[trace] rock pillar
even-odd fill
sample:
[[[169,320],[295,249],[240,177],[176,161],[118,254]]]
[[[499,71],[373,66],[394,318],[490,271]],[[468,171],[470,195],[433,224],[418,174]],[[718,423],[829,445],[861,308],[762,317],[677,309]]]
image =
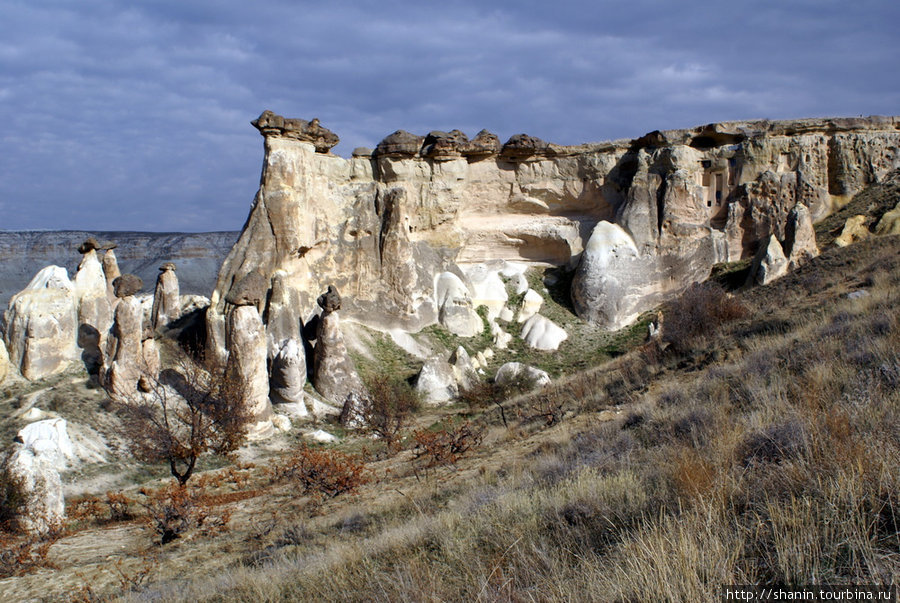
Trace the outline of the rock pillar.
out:
[[[116,307],[114,321],[107,344],[107,355],[109,363],[104,384],[112,395],[127,398],[136,395],[141,374],[142,358],[142,323],[143,315],[140,303],[135,297],[143,285],[142,279],[134,275],[126,274],[117,278],[113,284],[115,294],[119,300]]]
[[[160,273],[157,279],[151,315],[151,323],[154,330],[165,328],[169,323],[180,318],[180,296],[178,279],[175,273],[175,264],[166,261],[160,268]]]

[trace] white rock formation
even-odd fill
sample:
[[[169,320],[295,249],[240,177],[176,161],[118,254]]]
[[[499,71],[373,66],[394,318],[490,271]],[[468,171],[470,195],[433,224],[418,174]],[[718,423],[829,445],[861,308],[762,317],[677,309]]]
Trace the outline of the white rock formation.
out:
[[[522,384],[532,388],[542,387],[551,383],[549,375],[543,370],[517,362],[509,362],[502,365],[498,370],[494,378],[495,384],[503,386],[505,385]]]
[[[24,498],[21,513],[16,519],[21,528],[30,534],[43,534],[60,527],[65,517],[65,504],[61,479],[51,454],[17,443],[5,469],[9,477],[18,483]]]
[[[11,363],[26,379],[37,380],[63,371],[79,358],[76,346],[77,323],[77,303],[73,285],[69,279],[65,269],[58,266],[48,266],[40,271],[22,291],[12,297],[5,318],[6,324],[5,339]]]
[[[512,335],[501,328],[497,322],[491,322],[490,327],[493,345],[498,349],[506,349],[511,341],[512,339]]]
[[[537,314],[527,320],[523,325],[521,335],[526,344],[535,349],[546,351],[555,351],[563,341],[567,339],[568,335],[564,329],[545,317]]]
[[[500,276],[500,271],[506,265],[503,261],[493,263],[483,263],[467,266],[463,269],[472,288],[472,303],[475,308],[484,305],[487,309],[488,321],[498,318],[508,299],[508,294],[504,283]]]
[[[116,256],[113,248],[108,248],[105,253],[102,260],[102,265],[107,287],[107,297],[111,306],[114,306],[118,298],[114,295],[113,281],[121,275]]]
[[[847,219],[841,232],[834,242],[838,247],[845,247],[854,243],[868,238],[871,234],[866,226],[867,217],[864,215],[856,215]]]
[[[264,326],[255,305],[239,305],[233,307],[226,316],[226,345],[228,356],[226,367],[226,376],[235,383],[241,384],[244,403],[247,411],[252,418],[253,423],[247,435],[252,438],[264,436],[271,431],[271,422],[272,410],[269,398],[269,388],[266,359],[266,340]]]
[[[458,396],[458,389],[457,378],[454,372],[454,367],[441,357],[432,357],[425,362],[418,376],[415,389],[419,393],[426,404],[437,405],[450,402]]]
[[[166,262],[160,268],[160,273],[157,278],[151,313],[151,326],[153,330],[165,328],[170,323],[176,320],[180,317],[181,306],[180,301],[180,291],[174,263]]]
[[[542,296],[532,289],[529,288],[525,293],[519,312],[518,318],[518,322],[522,323],[525,322],[540,311],[544,301]]]
[[[470,357],[466,350],[462,346],[458,346],[451,356],[449,362],[452,367],[455,380],[459,389],[467,389],[472,387],[478,381],[478,377]]]
[[[313,386],[325,399],[346,409],[352,393],[353,400],[349,404],[354,409],[350,412],[341,414],[354,417],[351,421],[355,422],[360,412],[359,406],[367,401],[367,393],[347,350],[341,330],[338,312],[342,302],[339,294],[333,286],[329,286],[328,291],[316,300],[323,311],[319,318],[316,334],[316,344],[314,352],[314,365],[312,375]]]
[[[443,272],[436,277],[434,286],[438,313],[438,321],[453,334],[464,337],[471,337],[481,332],[483,328],[482,320],[475,310],[468,288],[457,275],[450,272]]]
[[[788,260],[785,255],[781,245],[774,235],[770,235],[765,246],[762,246],[755,257],[751,267],[748,279],[759,285],[765,285],[787,274],[788,270]]]
[[[89,239],[78,249],[83,255],[74,279],[74,287],[78,313],[78,325],[77,344],[82,350],[82,359],[90,373],[97,373],[104,362],[103,351],[106,346],[106,337],[113,321],[112,307],[108,299],[106,277],[96,250],[96,241]]]
[[[798,204],[788,213],[783,250],[788,262],[788,270],[792,271],[813,258],[819,256],[819,251],[816,241],[815,231],[809,210],[804,205]]]
[[[272,360],[272,365],[270,381],[271,398],[274,403],[302,403],[304,399],[304,387],[307,375],[307,365],[302,343],[294,339],[288,339]]]
[[[10,361],[6,347],[6,345],[2,338],[0,338],[0,384],[2,384],[10,373],[11,367]]]
[[[133,295],[126,295],[120,298],[115,311],[114,323],[108,337],[107,356],[109,363],[105,378],[106,387],[113,395],[125,399],[133,399],[137,394],[143,360],[142,331],[143,314],[140,301]]]
[[[76,459],[75,448],[67,430],[67,422],[61,418],[42,420],[28,424],[18,432],[17,440],[34,453],[42,455],[43,459],[57,471],[64,471],[67,467],[68,463]]]

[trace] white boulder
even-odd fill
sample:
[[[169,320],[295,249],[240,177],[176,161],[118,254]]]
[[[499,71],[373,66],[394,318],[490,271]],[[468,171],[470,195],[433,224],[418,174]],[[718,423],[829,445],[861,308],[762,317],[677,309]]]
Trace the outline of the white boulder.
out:
[[[503,386],[505,385],[522,384],[535,388],[545,386],[550,384],[551,380],[548,373],[540,369],[517,362],[509,362],[502,365],[498,370],[494,378],[495,384]]]
[[[443,272],[436,277],[434,286],[439,322],[453,334],[463,337],[470,337],[480,333],[483,327],[481,319],[475,310],[468,288],[457,275],[450,272]]]
[[[416,384],[416,390],[422,397],[423,401],[427,404],[436,405],[449,402],[458,396],[458,384],[452,365],[442,358],[436,357],[427,359],[420,371]]]
[[[523,326],[521,334],[522,339],[531,347],[539,350],[548,351],[554,351],[558,349],[561,342],[567,339],[568,335],[564,329],[545,317],[537,314],[527,320]]]
[[[539,312],[542,306],[544,301],[542,296],[532,289],[528,289],[525,294],[519,311],[518,320],[519,323],[523,323]]]

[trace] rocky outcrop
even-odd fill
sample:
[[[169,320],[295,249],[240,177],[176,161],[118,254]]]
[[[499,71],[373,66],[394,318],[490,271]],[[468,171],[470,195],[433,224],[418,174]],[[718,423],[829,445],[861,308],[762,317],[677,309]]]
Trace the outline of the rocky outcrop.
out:
[[[860,214],[848,218],[845,223],[840,234],[834,241],[835,245],[841,247],[845,247],[861,240],[868,238],[871,234],[867,227],[868,217]]]
[[[27,379],[36,380],[61,372],[70,366],[78,357],[76,342],[78,320],[76,290],[63,267],[49,266],[40,271],[25,288],[11,299],[4,320],[4,337],[12,365]]]
[[[9,375],[11,366],[5,342],[0,337],[0,385],[4,382]]]
[[[300,119],[286,119],[267,110],[251,123],[264,135],[273,135],[285,137],[311,143],[315,146],[316,152],[325,153],[339,143],[339,137],[329,130],[321,126],[318,119],[307,121]]]
[[[19,528],[31,534],[41,535],[60,528],[65,517],[65,504],[61,479],[55,464],[56,459],[49,450],[35,449],[16,441],[11,455],[3,468],[4,481],[15,483],[20,499],[15,520]]]
[[[426,360],[417,377],[415,389],[425,403],[432,405],[446,404],[457,397],[459,388],[456,376],[454,372],[454,367],[443,358],[439,357],[433,357]]]
[[[804,205],[798,204],[788,213],[783,249],[788,261],[788,270],[792,271],[809,260],[819,255],[813,223],[808,209]]]
[[[111,326],[113,318],[112,308],[107,293],[107,281],[102,264],[97,255],[98,243],[94,238],[89,238],[77,249],[83,256],[74,279],[74,288],[78,310],[78,327],[77,344],[82,350],[82,358],[89,373],[96,374],[103,363],[102,351],[105,347],[107,334]]]
[[[127,400],[134,399],[138,392],[138,386],[142,375],[143,355],[142,337],[143,333],[143,313],[140,301],[135,296],[141,289],[143,284],[140,278],[130,274],[123,274],[113,282],[114,291],[118,301],[115,311],[113,324],[108,336],[107,351],[108,364],[103,382],[108,391],[115,397]]]
[[[759,285],[765,285],[787,274],[789,267],[789,262],[784,253],[782,245],[774,235],[768,235],[765,245],[761,246],[751,265],[750,272],[748,276],[748,284],[755,283]]]
[[[175,263],[167,262],[160,267],[160,273],[157,278],[151,314],[151,325],[154,330],[164,328],[170,323],[178,319],[180,311],[180,293],[178,280],[175,270]]]
[[[280,124],[260,129],[265,137],[265,158],[260,187],[243,233],[222,266],[208,317],[211,347],[219,354],[226,296],[244,275],[258,269],[269,284],[276,271],[283,271],[282,285],[295,293],[299,317],[308,320],[315,312],[315,295],[330,283],[349,294],[341,315],[381,329],[419,330],[461,304],[456,331],[469,333],[476,328],[461,288],[448,298],[444,272],[457,276],[470,295],[473,309],[486,304],[490,320],[500,315],[507,301],[495,282],[480,280],[476,265],[501,260],[528,265],[578,267],[572,293],[578,315],[611,329],[620,328],[643,312],[709,275],[713,263],[751,257],[771,233],[781,242],[787,241],[791,210],[804,207],[813,221],[827,214],[868,183],[877,182],[900,163],[900,120],[893,118],[735,122],[651,133],[638,139],[565,147],[520,134],[503,145],[487,132],[468,140],[461,131],[431,132],[427,137],[400,131],[385,138],[372,153],[358,152],[350,160],[316,152],[315,143],[289,134]],[[800,263],[813,248],[800,245],[795,260]],[[794,224],[806,228],[804,215]]]
[[[323,311],[318,321],[312,378],[313,387],[327,400],[338,405],[346,405],[349,397],[353,399],[351,406],[358,406],[366,396],[366,391],[347,350],[341,330],[338,311],[343,303],[335,286],[329,286],[327,291],[316,300]],[[348,415],[359,414],[355,412]]]
[[[557,350],[562,342],[568,338],[568,335],[564,329],[545,317],[538,314],[535,314],[524,323],[522,329],[521,336],[527,345],[535,349],[546,351],[553,351]]]
[[[494,378],[494,383],[501,386],[511,386],[516,385],[528,388],[536,388],[545,386],[550,384],[551,380],[548,374],[544,371],[540,369],[516,362],[509,362],[502,365],[498,370]]]

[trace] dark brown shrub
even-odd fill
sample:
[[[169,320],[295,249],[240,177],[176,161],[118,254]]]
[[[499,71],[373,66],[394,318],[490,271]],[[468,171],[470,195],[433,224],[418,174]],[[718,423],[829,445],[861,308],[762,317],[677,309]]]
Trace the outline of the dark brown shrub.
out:
[[[439,429],[435,430],[423,429],[414,432],[413,437],[416,443],[413,449],[413,463],[417,462],[426,469],[444,465],[455,465],[458,460],[480,444],[482,439],[482,433],[467,421],[452,427],[452,419],[448,417],[442,423]]]
[[[166,544],[180,537],[187,532],[196,528],[204,528],[209,534],[223,528],[230,518],[230,511],[224,510],[215,514],[204,499],[202,491],[173,482],[169,486],[157,491],[141,491],[146,497],[146,501],[140,504],[147,512],[147,520],[150,526],[161,538],[160,544]]]
[[[412,416],[420,407],[420,399],[416,392],[406,383],[392,382],[382,375],[375,378],[368,383],[369,398],[369,405],[364,408],[364,422],[368,431],[385,442],[390,453],[399,450],[402,433],[408,424]]]
[[[304,493],[322,497],[333,498],[345,493],[352,493],[369,481],[369,476],[363,462],[357,457],[334,450],[318,450],[302,445],[279,470],[279,476],[294,480],[301,486]]]
[[[663,340],[668,343],[671,349],[683,353],[692,351],[703,338],[715,332],[721,324],[747,316],[747,310],[740,301],[717,284],[707,282],[692,285],[679,297],[664,305],[664,322],[662,334]]]

